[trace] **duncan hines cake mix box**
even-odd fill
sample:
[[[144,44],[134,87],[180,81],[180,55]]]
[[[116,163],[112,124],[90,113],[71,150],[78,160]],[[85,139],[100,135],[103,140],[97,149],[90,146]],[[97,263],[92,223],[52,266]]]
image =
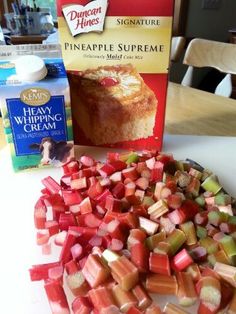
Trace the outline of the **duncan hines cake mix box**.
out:
[[[172,24],[173,0],[95,0],[91,1],[81,0],[58,0],[58,19],[60,39],[65,66],[68,71],[72,98],[72,109],[74,128],[74,137],[77,144],[84,145],[89,145],[141,149],[156,148],[161,150],[163,134],[166,98],[170,47]]]
[[[72,124],[69,84],[63,62],[59,45],[21,45],[17,46],[3,46],[0,50],[0,105],[7,142],[9,143],[14,171],[36,168],[44,168],[52,165],[59,166],[68,161],[73,157],[74,151],[73,145]]]

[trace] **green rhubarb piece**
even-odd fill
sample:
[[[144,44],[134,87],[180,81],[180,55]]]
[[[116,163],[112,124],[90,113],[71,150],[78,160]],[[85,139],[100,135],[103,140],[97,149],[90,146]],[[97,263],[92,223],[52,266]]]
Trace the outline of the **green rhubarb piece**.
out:
[[[160,241],[154,249],[153,252],[155,253],[164,254],[171,255],[171,247],[169,243],[162,241],[161,242]]]
[[[205,199],[203,195],[198,196],[196,199],[195,197],[195,201],[198,205],[199,204],[200,207],[204,207],[205,205]]]
[[[147,209],[149,216],[150,214],[150,219],[155,221],[160,217],[169,211],[169,209],[165,200],[160,199],[160,200],[155,203]]]
[[[108,249],[107,249],[103,251],[102,256],[104,259],[105,260],[109,263],[110,262],[117,260],[120,256],[114,252]]]
[[[155,202],[152,197],[148,196],[146,196],[143,198],[142,205],[143,205],[148,207],[154,204]]]
[[[201,239],[206,238],[207,236],[207,229],[201,226],[197,226],[196,229],[196,233],[198,238]]]
[[[215,195],[222,189],[222,187],[219,183],[216,176],[214,175],[210,175],[212,176],[207,177],[203,182],[201,185],[204,190],[211,192]]]
[[[228,221],[229,217],[230,216],[226,213],[218,211],[210,211],[208,214],[208,222],[214,225],[215,226],[219,226],[221,223],[226,222]]]
[[[236,245],[235,241],[233,237],[229,235],[224,235],[220,240],[219,238],[219,242],[223,249],[227,255],[228,257],[232,257],[236,255]]]
[[[200,239],[200,245],[206,249],[208,254],[212,254],[218,251],[219,246],[218,245],[217,240],[216,242],[213,238],[207,237]]]
[[[177,170],[184,171],[189,171],[190,167],[190,163],[186,161],[180,160],[179,161],[175,161],[175,166]]]
[[[186,240],[186,244],[189,245],[193,245],[197,243],[197,240],[195,227],[192,221],[188,221],[180,225],[180,229],[185,233],[187,239]]]
[[[119,154],[119,160],[124,161],[122,162],[126,162],[128,160],[129,156],[133,154],[135,152],[131,151],[132,152],[128,151],[127,152],[123,152]]]
[[[224,206],[231,204],[231,196],[230,196],[226,194],[219,193],[214,197],[214,201],[216,205],[221,206],[221,205]]]
[[[236,225],[236,216],[231,216],[229,215],[228,223],[233,224],[231,225]]]
[[[132,152],[134,153],[131,153],[126,161],[127,164],[136,163],[139,161],[139,157],[137,153],[136,152]]]
[[[232,264],[231,263],[230,259],[229,258],[224,251],[225,250],[220,250],[212,254],[209,254],[207,258],[208,262],[213,266],[214,266],[216,262],[222,263],[228,265]]]
[[[151,236],[146,239],[146,243],[149,249],[150,250],[152,251],[153,250],[157,247],[158,243],[164,241],[166,237],[166,233],[165,231],[161,231],[161,232],[155,234]]]
[[[171,255],[175,255],[175,254],[179,249],[184,244],[186,240],[186,236],[184,232],[182,230],[178,229],[174,229],[168,236],[165,241],[166,242],[170,245],[170,253]]]

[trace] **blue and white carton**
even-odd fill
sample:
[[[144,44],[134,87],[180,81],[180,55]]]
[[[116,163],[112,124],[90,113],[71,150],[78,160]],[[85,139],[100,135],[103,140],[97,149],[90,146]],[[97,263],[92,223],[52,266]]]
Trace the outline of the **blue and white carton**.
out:
[[[69,85],[61,54],[61,50],[59,45],[21,45],[17,46],[2,46],[0,53],[0,104],[6,138],[9,144],[14,171],[36,168],[44,168],[50,166],[60,166],[72,159],[74,155],[70,93]]]

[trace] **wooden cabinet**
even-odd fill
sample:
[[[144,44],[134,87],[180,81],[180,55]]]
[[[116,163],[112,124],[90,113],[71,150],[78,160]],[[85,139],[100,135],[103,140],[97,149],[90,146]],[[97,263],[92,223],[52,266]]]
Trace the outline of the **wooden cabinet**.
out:
[[[41,35],[27,35],[23,36],[17,35],[12,35],[11,38],[11,42],[13,45],[26,44],[42,44],[43,40],[44,40],[48,37],[47,36]]]
[[[232,44],[236,44],[236,28],[234,29],[229,30],[230,37],[230,41]],[[232,78],[233,90],[231,98],[232,98],[236,99],[236,75],[232,75]]]

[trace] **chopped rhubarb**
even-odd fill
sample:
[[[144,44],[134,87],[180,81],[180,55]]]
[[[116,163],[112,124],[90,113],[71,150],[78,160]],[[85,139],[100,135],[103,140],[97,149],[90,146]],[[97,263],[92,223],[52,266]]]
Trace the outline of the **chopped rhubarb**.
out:
[[[93,305],[99,312],[100,313],[102,313],[102,310],[110,309],[108,308],[112,306],[118,307],[117,306],[111,291],[108,289],[104,287],[99,287],[95,289],[91,289],[88,294]]]
[[[229,313],[227,314],[235,314],[236,312],[236,291],[235,289],[233,297],[231,301],[227,312]]]
[[[43,188],[34,209],[34,221],[37,232],[37,241],[42,247],[42,253],[50,253],[51,244],[60,246],[59,262],[32,266],[30,270],[31,280],[44,280],[49,302],[53,313],[70,313],[64,290],[61,285],[64,277],[66,286],[76,298],[70,306],[75,314],[119,314],[125,311],[130,314],[161,314],[161,309],[153,304],[148,292],[164,295],[172,294],[178,297],[180,305],[187,306],[194,304],[199,299],[198,314],[217,314],[227,310],[230,314],[235,312],[235,296],[231,302],[236,284],[236,232],[235,199],[225,192],[216,176],[192,160],[177,161],[170,155],[151,150],[140,153],[132,151],[121,153],[108,153],[106,162],[96,161],[93,157],[82,155],[78,161],[73,160],[63,166],[63,173],[58,182],[49,176],[42,180]],[[186,312],[176,305],[168,303],[163,312],[182,314]]]
[[[90,314],[92,309],[92,305],[88,298],[86,297],[79,296],[73,300],[72,305],[73,314]]]
[[[190,306],[196,303],[197,299],[197,295],[192,277],[191,276],[189,273],[182,272],[178,272],[176,276],[177,276],[178,288],[178,293],[177,295],[179,300],[179,304],[183,306]]]
[[[171,294],[175,295],[177,294],[178,286],[177,281],[175,276],[172,276],[160,274],[151,274],[153,275],[148,275],[146,281],[146,288],[149,292],[153,293],[157,293],[163,295],[167,295]]]
[[[192,258],[186,249],[183,249],[173,257],[171,264],[172,268],[176,271],[182,271],[184,270],[193,263],[193,259]]]
[[[50,269],[54,267],[60,266],[60,263],[58,262],[52,262],[54,263],[49,263],[43,264],[33,265],[30,270],[29,268],[30,277],[31,281],[37,281],[44,280],[48,279],[48,273],[49,269]]]
[[[60,193],[61,189],[61,188],[60,184],[55,181],[51,176],[49,176],[45,178],[42,181],[42,183],[48,191],[52,194],[56,194]]]
[[[138,243],[142,243],[144,242],[146,238],[146,234],[143,230],[139,229],[132,229],[131,228],[130,233],[127,240],[127,247],[130,251],[130,248],[134,245]]]
[[[66,295],[63,288],[59,282],[57,281],[53,281],[49,280],[45,282],[44,287],[45,290],[47,295],[48,300],[52,313],[57,313],[70,314],[70,312],[69,305],[67,300]]]
[[[236,267],[229,265],[224,264],[217,262],[216,262],[214,267],[214,271],[220,275],[220,277],[226,281],[234,287],[236,288]]]
[[[158,306],[153,303],[145,310],[145,312],[143,313],[148,314],[161,314],[162,312],[159,306]]]
[[[66,282],[69,288],[75,297],[76,296],[83,296],[87,295],[88,291],[89,291],[90,287],[85,279],[84,275],[83,275],[82,271],[76,271],[76,272],[69,274],[66,277]]]
[[[174,304],[170,303],[168,303],[165,305],[164,312],[164,313],[169,314],[188,314],[190,313],[184,310],[178,306]]]
[[[170,276],[171,275],[169,258],[167,254],[154,253],[150,253],[149,262],[149,268],[151,272],[159,274],[168,275]]]
[[[117,259],[108,263],[108,264],[111,269],[111,273],[113,277],[123,290],[127,291],[133,288],[138,282],[139,278],[138,271],[137,267],[124,256],[122,256]]]
[[[76,244],[77,238],[78,238],[78,234],[71,231],[69,231],[66,236],[66,238],[63,244],[60,256],[60,261],[64,264],[68,262],[72,259],[71,247]]]
[[[184,232],[178,229],[176,229],[170,234],[169,234],[165,241],[166,242],[170,245],[170,254],[173,255],[174,255],[185,242],[186,240],[186,236]]]
[[[148,269],[149,249],[146,247],[144,243],[139,242],[137,243],[132,245],[130,249],[131,256],[131,260],[134,265],[138,268],[139,272],[147,272],[148,270]]]
[[[106,281],[110,275],[110,272],[108,267],[107,266],[99,256],[95,254],[90,254],[88,257],[82,270],[82,272],[85,278],[91,287],[94,288],[98,287],[101,284]]]
[[[71,248],[71,252],[73,259],[79,259],[83,253],[83,247],[78,243],[74,244]]]
[[[63,266],[59,265],[60,266],[55,266],[51,268],[49,268],[48,273],[48,278],[52,280],[56,280],[60,282],[62,285],[63,281],[63,276],[64,270]]]
[[[49,235],[51,236],[59,233],[59,223],[57,221],[53,220],[49,220],[45,222],[45,228],[49,231]]]
[[[152,235],[156,233],[159,227],[159,224],[151,220],[144,217],[139,216],[141,217],[139,217],[139,222],[140,228],[144,229],[145,231],[148,235]]]
[[[36,229],[43,229],[45,228],[46,218],[47,209],[45,204],[43,200],[41,199],[39,199],[35,205],[34,210],[34,224]]]
[[[132,292],[123,290],[119,285],[117,285],[112,288],[112,293],[115,301],[119,308],[122,312],[127,312],[130,307],[137,305],[137,300]]]
[[[189,245],[193,245],[197,243],[197,240],[195,227],[192,221],[188,221],[180,225],[180,229],[185,233],[186,237],[186,244]]]
[[[219,308],[221,301],[221,288],[219,280],[213,277],[207,276],[200,279],[200,299],[203,304],[211,311],[215,311]]]
[[[169,211],[169,209],[165,201],[163,200],[159,200],[159,201],[155,203],[148,208],[148,214],[149,214],[151,219],[153,220],[157,220],[159,217],[163,215]]]
[[[146,240],[146,243],[148,247],[150,250],[154,250],[158,244],[160,242],[164,241],[166,238],[166,232],[163,230],[161,231],[160,232],[148,237]]]
[[[40,229],[42,230],[38,230],[36,236],[36,241],[37,245],[42,245],[47,244],[50,238],[49,230],[47,229]]]
[[[137,285],[132,289],[132,292],[135,297],[137,301],[137,305],[138,309],[143,310],[147,309],[151,304],[152,303],[152,299],[151,298],[145,289],[141,284]]]

